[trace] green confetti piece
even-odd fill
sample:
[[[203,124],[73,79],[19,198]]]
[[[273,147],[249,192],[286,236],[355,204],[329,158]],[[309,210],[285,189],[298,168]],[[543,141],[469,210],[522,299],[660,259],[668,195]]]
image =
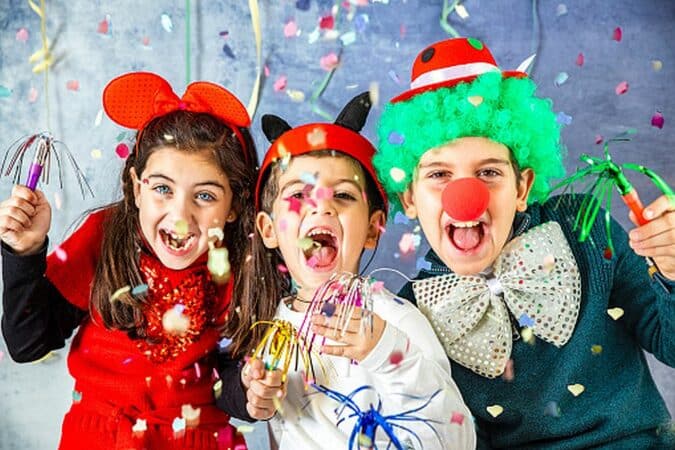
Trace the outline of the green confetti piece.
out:
[[[480,41],[474,38],[467,38],[468,43],[477,50],[481,51],[484,47],[483,43]]]

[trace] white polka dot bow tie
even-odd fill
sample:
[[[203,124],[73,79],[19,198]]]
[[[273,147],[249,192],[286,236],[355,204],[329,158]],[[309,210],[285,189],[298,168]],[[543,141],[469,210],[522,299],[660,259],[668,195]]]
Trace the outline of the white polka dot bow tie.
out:
[[[450,358],[481,376],[495,378],[503,373],[511,354],[513,336],[511,316],[535,335],[559,348],[568,342],[575,327],[581,298],[580,277],[575,259],[559,224],[555,222],[546,222],[509,241],[494,263],[492,273],[482,276],[460,276],[452,273],[413,282],[413,289],[420,309],[430,321]]]

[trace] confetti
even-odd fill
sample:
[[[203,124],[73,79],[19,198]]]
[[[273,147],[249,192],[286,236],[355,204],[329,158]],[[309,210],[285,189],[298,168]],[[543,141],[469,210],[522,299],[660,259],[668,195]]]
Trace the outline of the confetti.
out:
[[[288,273],[288,270],[286,266],[282,264],[278,264],[277,266],[277,270],[282,273]]]
[[[585,391],[585,387],[583,385],[579,384],[573,384],[567,386],[568,391],[569,391],[576,397],[583,393]]]
[[[336,308],[336,304],[332,303],[324,303],[322,307],[321,308],[321,314],[325,316],[330,318],[331,317],[335,314]]]
[[[621,95],[626,93],[628,90],[629,86],[627,82],[628,81],[622,81],[615,87],[615,91],[617,95]]]
[[[607,314],[615,321],[622,317],[624,315],[624,311],[623,309],[619,307],[614,307],[616,308],[611,308],[607,310]]]
[[[62,199],[61,195],[58,191],[54,193],[54,197],[55,205],[57,210],[60,210],[62,206]],[[66,255],[65,252],[64,250],[62,255],[65,259]]]
[[[533,319],[526,314],[524,313],[518,318],[518,322],[521,327],[533,327],[535,323]]]
[[[604,139],[601,135],[596,135],[595,138],[595,144],[598,145],[602,143]]]
[[[134,436],[139,437],[143,435],[147,429],[147,420],[141,419],[136,419],[135,423],[132,427],[132,432]]]
[[[389,359],[390,364],[398,366],[402,361],[404,357],[403,353],[399,350],[396,350],[390,354]]]
[[[219,248],[213,248],[209,249],[208,254],[207,267],[212,277],[216,283],[221,284],[227,282],[230,277],[230,272],[231,268],[229,260],[229,253],[226,247],[221,247]]]
[[[320,67],[326,71],[330,71],[336,68],[339,62],[339,58],[335,52],[331,52],[326,55],[320,58]]]
[[[406,225],[410,223],[410,219],[403,213],[401,211],[397,211],[394,218],[394,224],[401,224]]]
[[[384,282],[380,281],[374,281],[372,284],[372,292],[374,293],[378,293],[383,291],[384,287]]]
[[[163,28],[166,32],[172,32],[173,28],[173,25],[171,17],[168,14],[164,13],[161,16],[161,24]]]
[[[79,91],[80,86],[78,80],[69,80],[66,84],[66,88],[69,90],[74,91]]]
[[[150,46],[150,38],[148,36],[144,36],[141,41],[143,46],[147,48],[148,47]]]
[[[298,247],[304,251],[308,250],[314,246],[315,245],[315,241],[309,237],[305,237],[300,239],[297,242]]]
[[[502,373],[502,377],[505,381],[509,382],[513,381],[513,380],[515,376],[514,363],[513,359],[509,359],[506,364],[505,367],[503,375]]]
[[[28,99],[29,103],[34,103],[37,99],[39,94],[37,89],[33,87],[31,87],[28,94]]]
[[[521,336],[524,342],[533,346],[535,342],[535,338],[532,329],[528,327],[526,327],[521,330]]]
[[[162,317],[162,326],[167,333],[173,335],[184,335],[188,330],[190,326],[190,319],[181,313],[185,306],[178,304],[166,311]]]
[[[222,387],[223,383],[222,380],[218,379],[214,384],[212,390],[213,388],[214,395],[217,399],[218,398],[221,396],[222,392]]]
[[[495,418],[502,414],[504,410],[502,406],[496,404],[494,405],[488,406],[486,409],[490,415],[491,415]]]
[[[108,34],[109,30],[109,23],[106,16],[106,19],[102,20],[98,25],[97,32],[100,34]]]
[[[566,82],[568,80],[569,76],[566,72],[562,72],[558,73],[554,81],[555,86],[560,86]]]
[[[556,417],[560,417],[560,409],[557,403],[553,401],[549,401],[551,402],[548,402],[544,410],[544,414],[547,416]]]
[[[556,122],[561,125],[570,125],[572,122],[572,117],[561,111],[557,113],[556,118]]]
[[[299,10],[304,11],[308,11],[310,8],[310,0],[297,0],[296,3],[296,8]]]
[[[549,273],[554,269],[556,261],[555,257],[551,254],[545,256],[542,262],[542,268],[544,272]]]
[[[584,54],[580,52],[577,56],[575,64],[580,67],[584,65],[585,59]]]
[[[592,354],[597,356],[597,355],[601,354],[603,349],[601,345],[596,344],[596,345],[591,346],[591,350]]]
[[[29,39],[29,33],[27,29],[25,28],[20,28],[17,32],[15,36],[17,41],[24,43]]]
[[[613,32],[612,39],[618,42],[620,42],[622,39],[622,31],[621,27],[616,27]]]
[[[176,417],[173,421],[172,424],[172,428],[174,432],[174,438],[178,438],[182,437],[185,431],[186,425],[185,419]]]
[[[254,427],[251,425],[239,425],[236,430],[238,430],[236,431],[243,434],[247,433],[250,433],[254,431]]]
[[[224,232],[222,228],[218,227],[212,227],[207,230],[207,235],[208,239],[213,241],[216,242],[222,242],[224,239]],[[212,240],[211,238],[216,238]]]
[[[663,115],[660,111],[656,111],[652,117],[651,120],[651,125],[660,129],[662,129],[664,124],[664,119]]]
[[[287,77],[283,75],[277,78],[274,83],[273,87],[275,92],[284,91],[282,90],[286,89],[287,83]]]
[[[298,35],[298,29],[297,24],[293,19],[285,24],[283,32],[284,32],[284,36],[287,38],[294,37]]]
[[[8,88],[2,85],[0,85],[0,98],[5,98],[10,96],[12,91]]]
[[[603,252],[603,258],[607,260],[611,260],[613,256],[613,254],[612,250],[608,247],[606,247]]]
[[[181,415],[185,422],[188,427],[198,427],[199,423],[201,408],[194,408],[189,404],[185,404],[181,406]]]
[[[303,91],[297,90],[287,89],[286,91],[287,95],[291,98],[292,101],[297,102],[301,102],[305,100],[305,95]]]
[[[0,353],[0,363],[4,357],[4,354],[1,350]]]
[[[225,43],[222,48],[223,53],[228,57],[232,59],[236,59],[236,57],[233,51],[229,45],[230,44]]]
[[[453,411],[452,414],[451,418],[450,423],[453,424],[463,425],[465,417],[462,413]]]
[[[372,439],[365,434],[363,433],[359,433],[358,436],[358,440],[359,448],[363,447],[368,448],[372,448],[373,446]]]
[[[328,16],[324,16],[319,19],[319,28],[324,30],[329,29],[333,29],[334,27],[334,17],[331,15],[326,15]]]
[[[130,292],[131,288],[129,285],[123,287],[116,290],[112,295],[110,299],[111,302],[118,300],[121,300],[121,297],[126,294]]]
[[[97,127],[101,124],[103,115],[103,109],[99,109],[95,119],[94,126]]]
[[[307,135],[307,141],[311,146],[316,148],[325,146],[326,140],[326,132],[320,128],[313,128]],[[311,183],[314,184],[316,183]]]
[[[332,198],[334,194],[334,190],[332,188],[326,187],[320,187],[316,189],[315,194],[317,200],[328,199]]]
[[[660,71],[662,68],[662,61],[658,60],[652,60],[651,62],[652,70],[656,72]]]
[[[312,32],[308,34],[308,43],[311,44],[315,43],[319,39],[320,35],[320,29],[319,31],[318,25]]]
[[[362,33],[366,30],[369,24],[369,16],[366,14],[360,14],[355,17],[355,18],[353,22],[354,23],[354,27],[357,32]]]
[[[232,339],[225,337],[218,342],[218,345],[221,350],[225,350],[226,349],[231,345],[232,341]]]
[[[307,261],[307,265],[312,268],[316,267],[316,266],[318,263],[318,258],[315,256],[311,256]]]
[[[556,16],[559,17],[567,14],[568,11],[566,5],[561,3],[562,4],[558,4],[556,10]]]
[[[401,169],[396,167],[392,167],[394,168],[390,169],[389,174],[393,180],[397,183],[399,183],[405,179],[406,173]]]
[[[405,254],[414,253],[419,245],[421,241],[421,237],[412,233],[404,233],[401,238],[399,242],[398,247],[401,253],[405,255]]]
[[[136,297],[137,296],[141,296],[146,294],[148,290],[148,285],[146,284],[142,284],[135,286],[131,291],[131,295]]]
[[[354,31],[350,31],[341,35],[340,38],[341,41],[344,46],[348,46],[352,44],[356,41],[356,34]]]
[[[390,70],[388,73],[389,78],[393,80],[396,84],[400,85],[401,84],[401,80],[400,79],[394,70]]]
[[[189,227],[188,223],[184,220],[182,219],[178,219],[174,224],[174,230],[175,232],[179,237],[187,235]]]
[[[115,152],[119,158],[125,159],[129,156],[130,152],[128,145],[124,143],[121,143],[116,146],[115,151]]]
[[[92,149],[91,151],[91,155],[92,159],[100,159],[102,155],[102,153],[100,149]]]
[[[427,261],[424,257],[418,257],[416,261],[416,270],[430,270],[431,268],[431,263]]]
[[[467,99],[472,105],[477,107],[478,106],[483,103],[484,99],[482,96],[469,96]]]

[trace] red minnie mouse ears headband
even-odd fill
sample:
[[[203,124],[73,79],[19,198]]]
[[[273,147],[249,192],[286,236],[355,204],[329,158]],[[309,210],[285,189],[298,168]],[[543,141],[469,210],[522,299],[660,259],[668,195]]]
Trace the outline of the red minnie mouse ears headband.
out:
[[[333,150],[347,155],[355,159],[371,177],[387,209],[387,198],[383,188],[376,175],[372,161],[375,149],[371,143],[359,133],[366,121],[371,105],[369,93],[365,92],[353,98],[342,110],[334,124],[326,123],[312,123],[293,128],[285,121],[278,116],[270,115],[263,115],[262,120],[263,132],[272,144],[268,150],[261,165],[256,186],[256,209],[260,209],[262,186],[273,163],[287,155],[298,156],[321,150]]]
[[[147,72],[135,72],[122,75],[110,81],[103,91],[103,106],[108,116],[119,125],[140,131],[154,118],[179,110],[211,114],[221,120],[231,128],[245,149],[245,141],[238,128],[250,126],[251,120],[244,105],[230,92],[217,84],[202,81],[191,83],[181,98],[174,93],[168,82],[156,74]]]

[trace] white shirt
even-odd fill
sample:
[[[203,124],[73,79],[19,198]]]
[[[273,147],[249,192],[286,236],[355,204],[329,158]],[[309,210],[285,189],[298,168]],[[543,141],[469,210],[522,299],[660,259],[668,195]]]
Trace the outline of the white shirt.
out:
[[[360,364],[352,363],[349,358],[313,354],[316,383],[346,395],[364,385],[372,386],[375,390],[363,390],[352,398],[364,412],[382,401],[381,414],[385,416],[398,414],[421,407],[436,391],[440,391],[427,406],[411,415],[433,420],[439,423],[428,422],[434,429],[419,421],[392,421],[411,430],[419,439],[404,430],[396,429],[396,436],[407,448],[422,449],[475,449],[476,439],[472,417],[450,375],[450,365],[443,349],[429,323],[417,308],[406,300],[398,298],[387,290],[373,293],[373,312],[387,322],[382,336],[369,355]],[[339,403],[309,386],[305,386],[301,372],[294,371],[296,361],[292,361],[287,380],[287,395],[282,404],[282,411],[269,422],[281,450],[314,449],[347,449],[356,418],[347,418],[337,427],[338,418],[336,413]],[[290,322],[298,329],[306,313],[293,311],[282,301],[277,310],[276,317]],[[376,446],[386,449],[390,439],[380,427],[376,437]],[[403,358],[396,366],[390,362],[390,355],[396,351],[402,352]],[[340,418],[348,417],[353,411],[346,408]]]

